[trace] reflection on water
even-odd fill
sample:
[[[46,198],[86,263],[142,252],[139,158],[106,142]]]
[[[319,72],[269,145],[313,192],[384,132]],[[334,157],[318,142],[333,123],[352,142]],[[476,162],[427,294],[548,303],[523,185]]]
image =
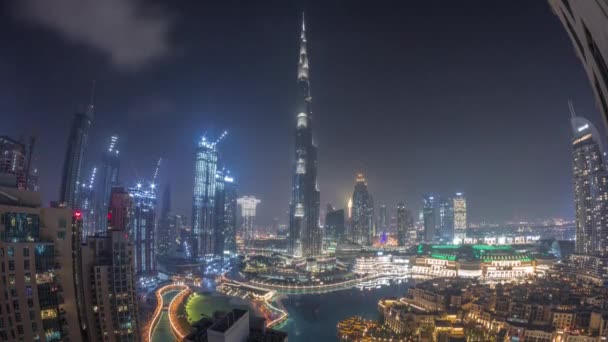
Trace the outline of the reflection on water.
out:
[[[351,289],[321,294],[290,295],[282,301],[289,314],[287,322],[276,329],[288,332],[289,341],[330,341],[336,339],[336,325],[341,320],[356,315],[371,319],[378,319],[377,303],[380,299],[388,297],[399,297],[404,295],[413,282],[405,282],[401,284],[393,284],[389,286],[367,290]]]

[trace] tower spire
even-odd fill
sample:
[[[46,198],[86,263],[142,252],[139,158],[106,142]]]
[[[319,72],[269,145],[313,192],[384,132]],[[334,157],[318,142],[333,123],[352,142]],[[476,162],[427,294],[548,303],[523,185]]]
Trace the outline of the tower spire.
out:
[[[573,102],[572,100],[568,100],[568,104],[570,112],[572,118],[575,118],[576,117],[576,113],[574,107]]]
[[[89,105],[88,105],[86,113],[89,118],[93,120],[95,106],[94,104],[95,100],[96,82],[95,80],[92,80],[91,92],[90,101]]]
[[[302,14],[302,28],[300,40],[300,53],[298,67],[298,80],[303,80],[308,81],[309,75],[309,69],[307,53],[307,44],[305,26],[305,22],[304,11]]]

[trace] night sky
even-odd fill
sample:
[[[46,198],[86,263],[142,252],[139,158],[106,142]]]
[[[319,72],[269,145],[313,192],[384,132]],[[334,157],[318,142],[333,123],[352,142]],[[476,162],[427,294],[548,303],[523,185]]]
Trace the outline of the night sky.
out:
[[[466,192],[472,221],[573,217],[568,99],[573,99],[579,114],[588,117],[603,130],[588,81],[565,31],[545,1],[316,1],[303,5],[294,1],[178,1],[76,0],[18,0],[0,4],[0,111],[3,134],[15,136],[35,134],[38,138],[35,160],[41,175],[41,190],[46,201],[57,199],[68,134],[74,111],[88,102],[91,79],[97,80],[96,116],[92,125],[84,174],[87,179],[93,164],[99,165],[101,152],[111,133],[120,134],[121,181],[130,187],[140,178],[151,178],[158,157],[163,157],[162,182],[171,182],[174,211],[190,216],[195,144],[205,131],[216,137],[225,128],[231,133],[220,146],[224,160],[238,179],[240,194],[260,197],[258,223],[267,224],[275,217],[286,223],[290,188],[297,85],[296,74],[301,10],[306,9],[316,141],[319,146],[319,182],[322,209],[328,201],[341,208],[353,189],[355,173],[363,170],[376,203],[385,202],[392,208],[401,199],[418,211],[424,193]]]

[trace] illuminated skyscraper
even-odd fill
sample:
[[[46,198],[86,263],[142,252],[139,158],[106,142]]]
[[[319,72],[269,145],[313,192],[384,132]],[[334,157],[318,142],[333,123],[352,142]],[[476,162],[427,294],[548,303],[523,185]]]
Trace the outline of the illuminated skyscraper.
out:
[[[0,328],[0,341],[84,341],[81,330],[79,305],[77,300],[79,287],[78,268],[80,263],[79,254],[79,224],[80,212],[65,208],[41,208],[41,194],[22,189],[14,187],[0,187],[0,210],[2,238],[0,239],[1,261],[5,271],[3,276],[5,281],[0,284],[0,291],[4,294],[0,320],[4,324]]]
[[[262,202],[260,200],[252,196],[243,196],[245,197],[238,198],[237,202],[241,207],[242,225],[243,239],[245,243],[246,248],[251,246],[251,242],[255,236],[254,226],[255,222],[256,210],[257,205]]]
[[[397,204],[397,232],[398,242],[399,246],[403,246],[408,243],[412,243],[415,241],[410,241],[411,236],[410,236],[413,225],[413,220],[410,212],[406,208],[405,203],[401,202]]]
[[[110,137],[108,149],[103,152],[102,159],[101,176],[97,192],[98,220],[97,232],[100,234],[104,234],[107,229],[107,221],[105,217],[108,211],[111,193],[113,187],[118,185],[119,169],[120,164],[119,151],[117,147],[118,141],[118,136],[114,135]]]
[[[317,148],[313,142],[313,129],[312,102],[309,78],[309,63],[307,51],[307,43],[304,18],[303,17],[300,44],[299,60],[297,76],[299,91],[297,108],[295,149],[292,191],[289,213],[289,234],[288,253],[297,257],[306,256],[316,256],[321,254],[321,233],[319,225],[320,205],[320,194],[317,188]]]
[[[130,194],[122,188],[114,187],[111,193],[107,224],[108,230],[104,235],[100,235],[88,237],[87,242],[81,246],[82,260],[83,283],[85,322],[88,333],[88,341],[140,341],[140,328],[138,320],[138,303],[135,286],[136,282],[133,258],[136,256],[128,229],[130,225],[133,205],[133,200]]]
[[[363,174],[358,174],[352,198],[353,203],[352,210],[352,242],[366,246],[372,243],[374,235],[374,208],[372,196],[369,193]]]
[[[81,177],[81,172],[89,131],[94,114],[93,96],[91,102],[86,111],[76,113],[73,120],[67,144],[67,149],[64,162],[62,180],[60,192],[60,202],[65,205],[71,208],[76,208],[79,204],[79,197]]]
[[[573,161],[574,193],[576,224],[576,230],[575,253],[580,254],[589,254],[595,255],[606,254],[608,250],[608,177],[605,164],[601,137],[593,124],[584,118],[575,115],[571,105],[572,117],[571,121],[573,132]]]
[[[325,219],[325,228],[324,237],[327,246],[334,245],[334,246],[345,239],[345,220],[344,209],[338,209],[330,208],[333,210],[328,210]]]
[[[224,250],[235,254],[237,250],[236,239],[237,217],[237,185],[233,177],[228,174],[224,178],[224,190],[225,194],[224,211],[224,225],[225,229],[224,244]]]
[[[423,238],[424,242],[431,243],[436,239],[438,215],[437,206],[437,199],[433,196],[428,196],[424,198],[423,209],[424,232],[424,236]]]
[[[465,196],[460,192],[455,195],[453,199],[454,221],[454,239],[455,243],[462,243],[466,237],[467,223],[467,205]]]
[[[156,269],[155,254],[156,206],[156,193],[154,184],[146,186],[139,182],[135,187],[129,188],[128,192],[132,199],[132,205],[130,209],[129,232],[130,240],[133,246],[134,266],[135,275],[142,276],[149,275],[154,273]]]
[[[387,206],[384,202],[379,205],[379,213],[377,222],[379,230],[382,232],[387,232],[389,228],[389,220]]]
[[[88,181],[82,183],[82,186],[80,200],[80,207],[82,215],[83,226],[82,235],[82,240],[84,241],[88,235],[95,235],[95,228],[99,221],[97,208],[96,207],[96,199],[95,184],[97,172],[97,168],[95,167],[91,170],[91,175]],[[103,215],[105,220],[106,218],[107,210]]]
[[[216,177],[215,204],[214,213],[213,236],[213,255],[218,258],[223,258],[225,237],[225,217],[224,213],[225,209],[225,171],[223,168],[217,170]]]
[[[549,0],[549,3],[570,37],[576,53],[581,60],[596,98],[598,108],[603,113],[604,121],[608,125],[608,8],[608,1],[604,0],[588,1],[582,0]]]
[[[0,174],[6,174],[14,176],[11,183],[21,189],[26,188],[26,148],[24,144],[5,136],[0,136]]]
[[[438,211],[439,215],[439,222],[438,226],[439,230],[439,235],[440,239],[444,242],[452,242],[454,239],[454,214],[453,199],[441,197],[439,201]]]
[[[162,205],[160,213],[160,218],[157,232],[158,232],[156,239],[157,243],[157,253],[162,256],[171,256],[176,248],[176,244],[177,232],[174,225],[171,224],[171,190],[169,185],[167,185],[163,193],[162,201]]]
[[[199,142],[196,152],[195,161],[192,220],[192,228],[190,245],[192,249],[191,256],[196,259],[208,256],[213,256],[214,252],[214,227],[216,222],[215,215],[216,190],[217,182],[216,177],[218,169],[218,163],[219,153],[217,149],[217,144],[226,136],[227,132],[225,132],[215,141],[208,140],[204,135]]]

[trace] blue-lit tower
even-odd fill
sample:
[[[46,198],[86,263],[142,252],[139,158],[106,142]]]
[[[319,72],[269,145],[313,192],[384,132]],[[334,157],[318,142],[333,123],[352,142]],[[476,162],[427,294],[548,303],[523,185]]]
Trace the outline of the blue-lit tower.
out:
[[[107,221],[106,216],[109,207],[111,192],[113,187],[118,185],[119,169],[120,163],[118,145],[118,136],[113,134],[110,138],[108,149],[103,152],[102,159],[102,163],[101,174],[98,191],[97,190],[98,197],[97,201],[98,209],[98,218],[97,233],[104,235],[107,229]]]
[[[228,172],[224,177],[224,191],[225,195],[224,202],[224,250],[235,254],[237,250],[236,237],[237,215],[237,184],[232,176]]]
[[[127,189],[132,201],[132,205],[129,216],[129,235],[133,248],[133,254],[134,268],[136,275],[141,276],[149,275],[155,272],[156,267],[155,260],[155,231],[157,195],[154,183],[146,185],[141,182],[134,187]]]
[[[216,224],[215,214],[216,208],[216,196],[218,163],[219,153],[217,149],[217,144],[226,136],[227,132],[225,132],[215,141],[208,140],[206,136],[202,137],[198,144],[195,157],[194,183],[193,196],[192,223],[192,229],[190,241],[191,253],[192,257],[196,259],[202,258],[208,256],[213,256],[214,252],[214,227]]]
[[[295,148],[292,193],[289,211],[289,236],[288,253],[297,257],[308,257],[321,255],[321,233],[319,225],[320,205],[320,194],[317,188],[317,148],[313,142],[312,102],[309,77],[309,64],[307,52],[307,43],[304,18],[303,17],[300,44],[299,60],[297,76],[299,92],[297,107]]]
[[[62,180],[60,192],[60,202],[67,207],[77,208],[80,202],[79,196],[81,188],[80,181],[81,171],[90,128],[94,115],[94,98],[92,95],[90,104],[85,111],[79,112],[74,115],[70,132],[67,144],[67,149],[64,161],[62,176]]]

